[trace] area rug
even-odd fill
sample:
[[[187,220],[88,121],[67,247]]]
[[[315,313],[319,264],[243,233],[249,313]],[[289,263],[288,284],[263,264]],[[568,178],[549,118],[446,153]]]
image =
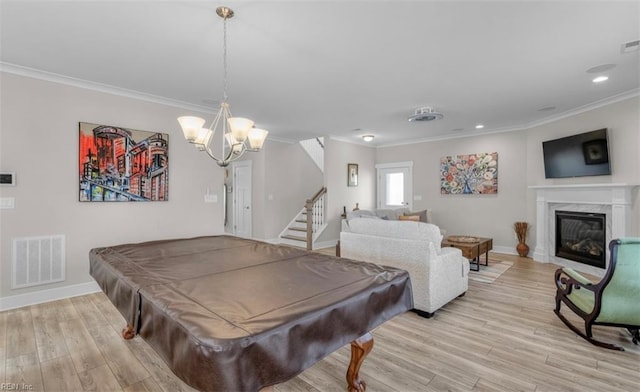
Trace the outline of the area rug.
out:
[[[489,266],[480,265],[480,271],[470,271],[469,276],[469,280],[485,283],[492,283],[502,274],[510,268],[514,263],[510,261],[493,261],[489,260]]]

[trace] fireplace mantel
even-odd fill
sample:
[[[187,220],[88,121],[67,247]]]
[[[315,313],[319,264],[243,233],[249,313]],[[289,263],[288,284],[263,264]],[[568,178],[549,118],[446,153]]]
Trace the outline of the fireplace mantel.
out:
[[[578,211],[605,212],[607,216],[607,245],[610,239],[630,236],[632,230],[633,190],[640,185],[611,183],[612,184],[578,184],[529,186],[529,189],[536,190],[536,244],[533,256],[533,260],[546,263],[551,262],[600,276],[604,274],[603,270],[560,258],[555,256],[555,223],[554,216],[556,208]],[[607,254],[607,264],[609,258]]]

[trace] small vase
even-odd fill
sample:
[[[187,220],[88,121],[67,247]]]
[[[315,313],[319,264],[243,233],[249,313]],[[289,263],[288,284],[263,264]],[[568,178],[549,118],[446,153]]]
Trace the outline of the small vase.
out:
[[[516,249],[520,257],[525,257],[528,255],[529,251],[529,247],[526,243],[522,242],[517,244]]]

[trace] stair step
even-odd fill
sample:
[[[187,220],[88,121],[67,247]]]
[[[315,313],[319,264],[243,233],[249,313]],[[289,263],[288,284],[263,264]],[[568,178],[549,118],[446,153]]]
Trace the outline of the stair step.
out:
[[[282,238],[292,240],[305,242],[306,244],[306,237],[302,237],[290,235],[285,235],[280,238]]]
[[[295,222],[301,223],[305,223],[306,225],[307,221],[305,220],[295,220]]]
[[[294,231],[306,232],[307,230],[306,228],[294,227],[290,227],[287,229]]]

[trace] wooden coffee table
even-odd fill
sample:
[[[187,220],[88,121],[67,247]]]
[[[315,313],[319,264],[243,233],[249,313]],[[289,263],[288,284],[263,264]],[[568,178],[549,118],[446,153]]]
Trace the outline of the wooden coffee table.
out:
[[[489,250],[492,250],[492,238],[487,238],[470,236],[452,235],[443,240],[442,246],[454,247],[459,249],[462,251],[462,255],[470,260],[471,266],[471,270],[475,271],[479,271],[480,261],[480,255],[485,254],[485,266],[488,266],[488,254]],[[474,270],[473,265],[477,265]]]

